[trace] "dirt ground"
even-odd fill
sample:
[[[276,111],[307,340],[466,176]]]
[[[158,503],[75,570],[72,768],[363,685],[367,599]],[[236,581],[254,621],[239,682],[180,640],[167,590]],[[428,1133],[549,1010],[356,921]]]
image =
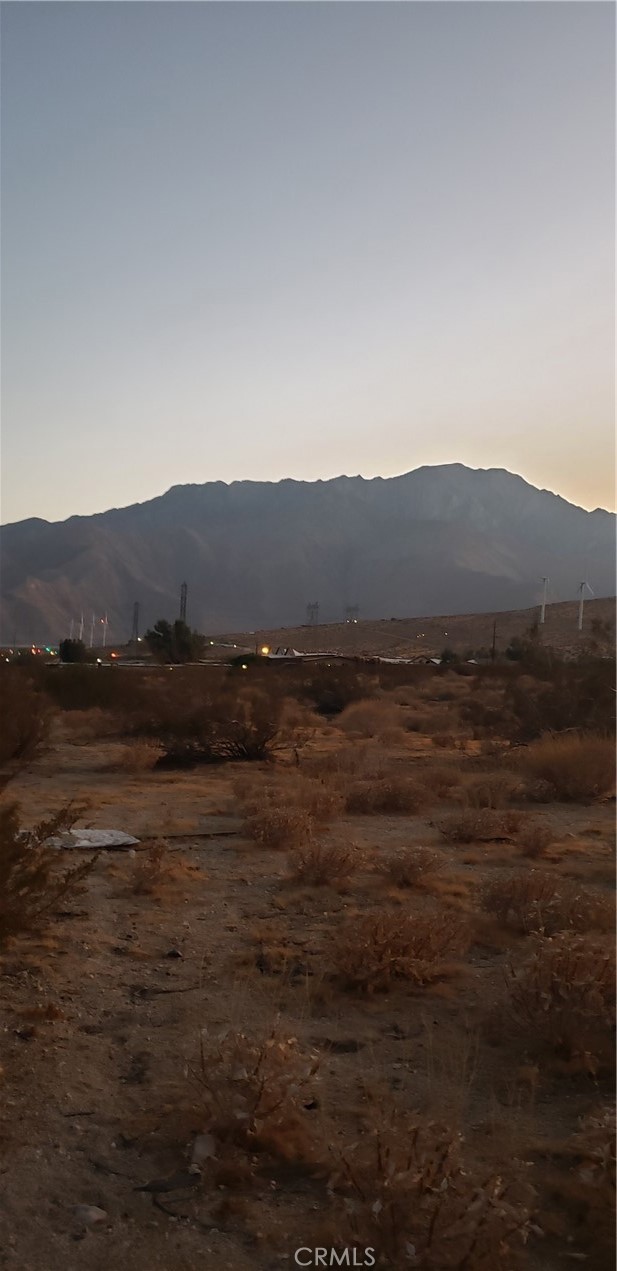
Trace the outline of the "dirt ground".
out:
[[[486,1171],[521,1158],[537,1195],[535,1229],[521,1255],[523,1268],[552,1271],[580,1262],[593,1271],[612,1265],[610,1250],[594,1243],[585,1204],[568,1191],[575,1160],[560,1151],[587,1116],[610,1097],[602,1079],[588,1072],[564,1074],[529,1059],[524,1042],[510,1045],[483,1024],[502,999],[506,968],[521,955],[524,937],[488,928],[446,975],[420,989],[405,985],[362,998],[331,983],[328,944],[342,920],[388,907],[409,907],[410,892],[394,887],[377,867],[394,850],[418,843],[439,852],[444,864],[432,887],[411,894],[416,913],[477,915],[479,887],[522,866],[516,842],[447,843],[437,827],[453,803],[436,801],[420,815],[340,815],[328,833],[361,849],[364,866],[346,883],[309,888],[290,879],[288,853],[260,846],[246,837],[237,783],[272,781],[273,764],[229,765],[176,772],[123,770],[123,743],[81,736],[57,726],[53,747],[10,784],[27,826],[72,800],[88,805],[78,824],[126,830],[141,840],[137,851],[102,851],[82,889],[40,935],[16,939],[2,957],[2,1056],[0,1266],[15,1271],[197,1270],[206,1267],[265,1271],[294,1263],[294,1250],[324,1244],[322,1225],[333,1209],[326,1173],[266,1154],[251,1157],[250,1178],[207,1183],[187,1172],[196,1138],[210,1130],[199,1084],[200,1048],[229,1028],[266,1037],[274,1028],[319,1060],[317,1098],[304,1113],[332,1143],[358,1132],[369,1088],[390,1092],[404,1105],[461,1128],[474,1159]],[[614,804],[543,804],[533,813],[554,832],[540,867],[605,895],[613,888]],[[409,733],[388,746],[393,771],[419,775],[435,760],[462,763],[461,753],[436,752],[428,737]],[[165,840],[162,866],[140,889],[138,869],[153,840]],[[332,755],[343,740],[327,727],[301,756],[300,771],[313,754]],[[139,1190],[178,1171],[182,1177],[174,1191]],[[274,767],[282,782],[295,773],[291,755],[281,755]],[[98,1223],[76,1206],[96,1207],[105,1212]],[[71,851],[62,860],[85,859],[88,853]],[[519,1265],[507,1258],[494,1269]]]

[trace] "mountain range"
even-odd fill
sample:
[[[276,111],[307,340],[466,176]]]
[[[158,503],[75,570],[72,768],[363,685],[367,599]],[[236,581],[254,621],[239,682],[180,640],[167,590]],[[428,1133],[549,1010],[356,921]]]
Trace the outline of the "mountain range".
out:
[[[423,616],[528,607],[538,599],[546,575],[554,599],[572,599],[584,578],[598,597],[615,592],[615,515],[601,509],[589,512],[502,469],[477,470],[452,464],[422,467],[395,478],[340,477],[321,481],[240,482],[179,485],[144,503],[52,523],[35,518],[4,526],[1,535],[1,642],[57,643],[83,615],[87,634],[92,614],[108,617],[108,642],[124,642],[130,637],[134,602],[140,602],[140,631],[161,617],[178,617],[181,583],[188,584],[187,621],[207,634],[304,623],[308,602],[319,603],[319,622],[341,621],[347,606],[358,606],[361,618]]]

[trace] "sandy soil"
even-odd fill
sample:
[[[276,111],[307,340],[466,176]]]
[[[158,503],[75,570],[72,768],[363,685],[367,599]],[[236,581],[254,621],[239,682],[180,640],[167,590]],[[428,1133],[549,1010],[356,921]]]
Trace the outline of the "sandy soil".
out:
[[[121,1271],[273,1268],[293,1264],[294,1249],[319,1243],[319,1212],[328,1208],[324,1178],[289,1163],[256,1158],[250,1185],[237,1189],[186,1185],[168,1195],[137,1190],[153,1180],[187,1169],[196,1135],[208,1130],[192,1068],[197,1070],[201,1029],[212,1037],[229,1026],[264,1036],[276,1024],[320,1058],[320,1107],[308,1111],[333,1138],[356,1127],[364,1082],[391,1090],[408,1105],[460,1124],[473,1142],[474,1157],[488,1165],[523,1154],[539,1190],[539,1225],[548,1234],[530,1242],[523,1266],[558,1271],[571,1255],[598,1271],[609,1263],[587,1248],[585,1232],[543,1182],[546,1161],[533,1150],[544,1139],[564,1141],[604,1096],[589,1076],[567,1080],[526,1065],[525,1056],[480,1039],[478,1022],[500,997],[505,967],[516,952],[516,938],[479,942],[446,981],[419,992],[405,989],[363,1000],[333,989],[327,980],[327,939],[343,916],[409,900],[367,869],[345,887],[301,888],[289,882],[286,853],[266,851],[245,839],[234,787],[240,767],[130,775],[121,770],[122,745],[116,741],[71,740],[65,729],[48,754],[10,785],[28,824],[71,799],[90,803],[80,824],[127,829],[146,843],[162,836],[168,841],[163,872],[148,895],[135,890],[140,853],[102,851],[85,886],[42,935],[16,941],[2,959],[3,1098],[1,1116],[0,1266],[16,1271]],[[438,916],[448,909],[471,913],[479,882],[521,865],[514,844],[447,845],[435,825],[447,807],[434,806],[425,817],[343,817],[334,832],[378,855],[413,841],[440,848],[448,863],[432,893],[415,898]],[[612,887],[613,808],[550,805],[541,808],[557,839],[541,866],[603,890]],[[415,735],[393,753],[393,763],[407,769],[426,761],[431,744]],[[99,1206],[106,1214],[95,1226],[86,1225],[74,1206]],[[251,778],[271,779],[267,766],[251,765]]]

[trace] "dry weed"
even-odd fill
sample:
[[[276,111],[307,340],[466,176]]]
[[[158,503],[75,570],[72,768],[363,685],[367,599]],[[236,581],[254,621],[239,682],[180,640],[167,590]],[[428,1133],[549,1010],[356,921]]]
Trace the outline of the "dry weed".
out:
[[[347,706],[339,716],[337,720],[337,725],[343,732],[371,738],[376,737],[383,737],[384,733],[389,732],[401,725],[402,719],[402,712],[391,702],[374,699],[354,702]]]
[[[470,843],[476,841],[507,841],[513,839],[524,820],[524,814],[509,810],[498,811],[488,808],[464,809],[445,818],[438,824],[438,828],[443,837],[452,842]]]
[[[364,859],[362,852],[353,844],[348,844],[338,841],[312,841],[297,850],[292,857],[290,875],[293,881],[313,886],[331,885],[345,881],[363,865]]]
[[[498,1267],[511,1266],[511,1250],[525,1241],[529,1230],[531,1192],[522,1182],[522,1169],[512,1160],[502,1173],[476,1174],[462,1158],[462,1137],[447,1127],[390,1104],[372,1104],[367,1124],[355,1141],[335,1150],[336,1167],[330,1185],[334,1197],[339,1196],[341,1235],[348,1243],[377,1249],[390,1266],[423,1268],[427,1271],[494,1271]]]
[[[135,895],[151,895],[165,880],[168,875],[169,867],[167,856],[168,845],[165,840],[155,840],[151,845],[139,853],[133,864],[131,879],[131,889]]]
[[[613,1042],[615,986],[612,950],[602,943],[569,932],[557,935],[551,939],[540,939],[531,958],[520,969],[511,969],[508,978],[509,995],[508,1016],[534,1048],[541,1044],[566,1061],[576,1060],[578,1065],[594,1074],[614,1062]]]
[[[223,1154],[226,1147],[237,1147],[249,1152],[263,1150],[287,1160],[310,1157],[315,1151],[313,1120],[307,1106],[313,1105],[318,1078],[318,1056],[301,1052],[296,1038],[287,1036],[276,1027],[265,1040],[252,1039],[240,1032],[230,1030],[217,1039],[209,1049],[206,1044],[206,1029],[202,1034],[199,1066],[191,1072],[198,1085],[204,1116],[204,1130],[213,1136]]]
[[[92,869],[97,857],[92,858],[63,872],[57,868],[61,854],[59,850],[47,845],[49,839],[69,829],[75,822],[79,812],[70,804],[29,831],[20,829],[19,808],[16,802],[0,806],[0,946],[11,937],[34,930],[52,913],[60,901],[78,889]]]
[[[519,833],[517,841],[521,851],[522,855],[533,859],[542,856],[547,849],[555,842],[555,835],[549,826],[543,825],[538,822],[529,821],[525,823]]]
[[[417,845],[401,849],[391,855],[382,867],[391,882],[396,886],[403,888],[411,888],[422,887],[428,878],[432,877],[443,867],[444,861],[438,854],[423,846]]]
[[[567,733],[559,735],[547,735],[532,743],[520,753],[519,762],[524,771],[534,778],[549,782],[560,800],[586,803],[615,793],[615,743],[613,738],[596,734]]]
[[[496,772],[479,776],[466,783],[461,790],[461,800],[468,808],[500,810],[508,807],[519,783],[509,774]]]
[[[412,779],[393,775],[380,777],[373,780],[367,779],[353,783],[347,794],[346,809],[349,813],[370,815],[389,814],[405,814],[412,815],[421,811],[427,805],[427,791]]]
[[[451,911],[440,914],[439,919],[433,914],[413,914],[383,909],[376,913],[367,913],[347,920],[333,936],[329,952],[337,980],[342,987],[369,994],[386,991],[398,981],[406,981],[421,986],[440,977],[446,970],[445,959],[465,952],[471,940],[467,923]]]
[[[292,807],[287,808],[267,803],[259,809],[256,808],[245,817],[244,825],[247,835],[261,846],[273,850],[291,850],[305,844],[310,840],[314,827],[314,818],[304,809]]]
[[[614,922],[614,905],[609,896],[582,891],[566,880],[534,869],[494,881],[484,889],[481,899],[483,909],[492,915],[503,925],[523,934],[540,933],[549,936],[568,930],[583,933],[594,929],[605,931],[612,929]]]
[[[145,739],[136,739],[124,745],[118,762],[115,766],[120,770],[133,774],[137,774],[152,770],[155,766],[162,753],[161,747],[151,740]]]

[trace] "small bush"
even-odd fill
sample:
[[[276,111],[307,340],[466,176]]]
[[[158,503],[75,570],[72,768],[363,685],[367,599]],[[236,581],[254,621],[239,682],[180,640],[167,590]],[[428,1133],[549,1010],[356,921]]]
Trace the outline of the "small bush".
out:
[[[520,755],[519,762],[524,771],[533,777],[549,782],[560,800],[585,803],[612,794],[615,788],[615,744],[613,738],[596,735],[568,734],[559,736],[548,735],[530,744]]]
[[[366,676],[362,676],[352,667],[341,667],[335,670],[326,668],[319,668],[303,680],[298,689],[298,695],[312,705],[318,715],[328,717],[339,715],[350,703],[369,696],[370,683]]]
[[[470,843],[476,841],[488,841],[511,840],[520,828],[524,818],[522,814],[508,810],[498,811],[487,808],[461,810],[459,813],[454,813],[445,818],[439,823],[438,828],[443,837],[452,842]]]
[[[610,948],[586,937],[570,933],[562,933],[549,940],[541,938],[531,959],[519,969],[510,971],[508,981],[509,993],[508,1014],[513,1024],[520,1029],[532,1047],[543,1046],[565,1060],[579,1059],[587,1070],[594,1073],[614,1062],[613,1040],[615,992],[613,954]]]
[[[419,1267],[431,1271],[468,1268],[483,1271],[513,1265],[510,1254],[526,1240],[529,1228],[531,1193],[522,1181],[522,1167],[511,1161],[498,1173],[477,1173],[462,1157],[462,1136],[445,1126],[420,1118],[406,1109],[382,1102],[371,1106],[367,1122],[353,1142],[334,1149],[335,1169],[329,1186],[339,1200],[337,1231],[347,1244],[377,1249],[390,1267]]]
[[[28,763],[42,751],[48,739],[51,723],[52,711],[48,698],[37,690],[27,674],[6,667],[1,674],[0,686],[2,709],[2,728],[0,732],[0,764],[15,760],[22,764]]]
[[[11,937],[34,930],[51,914],[59,902],[78,888],[92,868],[96,857],[65,871],[58,868],[60,854],[58,850],[47,846],[48,839],[72,827],[78,812],[69,805],[28,832],[20,828],[19,811],[17,803],[8,803],[0,806],[0,948]]]
[[[153,742],[146,739],[136,739],[123,747],[118,766],[120,770],[133,774],[137,774],[151,770],[155,767],[161,754],[160,747]]]
[[[261,846],[274,850],[291,850],[307,843],[311,837],[314,827],[314,819],[307,811],[300,808],[275,806],[269,803],[250,811],[245,818],[244,825],[247,835]]]
[[[403,888],[411,888],[420,887],[425,883],[426,879],[431,877],[443,867],[443,860],[434,852],[424,846],[412,846],[400,850],[393,854],[383,865],[383,870],[394,885]]]
[[[461,796],[467,807],[479,809],[486,808],[500,811],[508,806],[513,796],[518,784],[515,778],[507,774],[498,772],[479,776],[471,780],[462,788]]]
[[[539,871],[531,870],[494,881],[483,890],[481,900],[483,909],[493,915],[502,924],[524,934],[539,933],[549,936],[568,929],[583,933],[595,928],[599,930],[611,930],[614,922],[614,905],[608,896],[582,891],[567,881]]]
[[[533,859],[540,857],[555,842],[555,835],[551,828],[536,822],[527,822],[523,827],[518,836],[518,844],[523,855]]]
[[[164,880],[167,870],[167,843],[163,840],[156,840],[152,845],[140,852],[134,863],[131,882],[133,892],[137,895],[151,895]]]
[[[464,952],[469,947],[470,935],[466,923],[452,912],[440,914],[439,919],[433,914],[407,914],[394,909],[361,915],[346,922],[334,937],[331,952],[336,977],[342,987],[366,994],[386,991],[398,981],[405,981],[421,986],[439,977],[444,972],[444,959]]]
[[[366,701],[362,700],[348,705],[339,716],[336,724],[344,733],[355,733],[367,737],[379,737],[397,727],[401,721],[401,712],[391,703],[381,700]]]
[[[355,845],[333,841],[331,842],[309,842],[294,853],[291,865],[291,876],[295,881],[312,886],[320,886],[342,882],[350,877],[352,873],[358,869],[363,857]]]
[[[427,800],[426,792],[418,783],[408,778],[392,776],[384,776],[373,780],[366,780],[352,784],[346,799],[346,810],[353,814],[405,814],[412,815],[419,812],[426,806]]]
[[[288,1038],[276,1029],[264,1040],[251,1039],[241,1032],[229,1030],[207,1050],[203,1037],[199,1066],[191,1072],[198,1087],[205,1121],[209,1132],[221,1147],[238,1147],[249,1152],[260,1150],[288,1159],[310,1153],[313,1142],[313,1125],[305,1107],[313,1101],[318,1077],[318,1059],[316,1055],[302,1053],[295,1038]]]
[[[259,690],[240,696],[223,694],[189,710],[184,716],[180,715],[171,726],[159,735],[164,754],[159,761],[160,766],[190,766],[200,763],[220,763],[232,761],[259,761],[271,759],[278,741],[283,701]]]

